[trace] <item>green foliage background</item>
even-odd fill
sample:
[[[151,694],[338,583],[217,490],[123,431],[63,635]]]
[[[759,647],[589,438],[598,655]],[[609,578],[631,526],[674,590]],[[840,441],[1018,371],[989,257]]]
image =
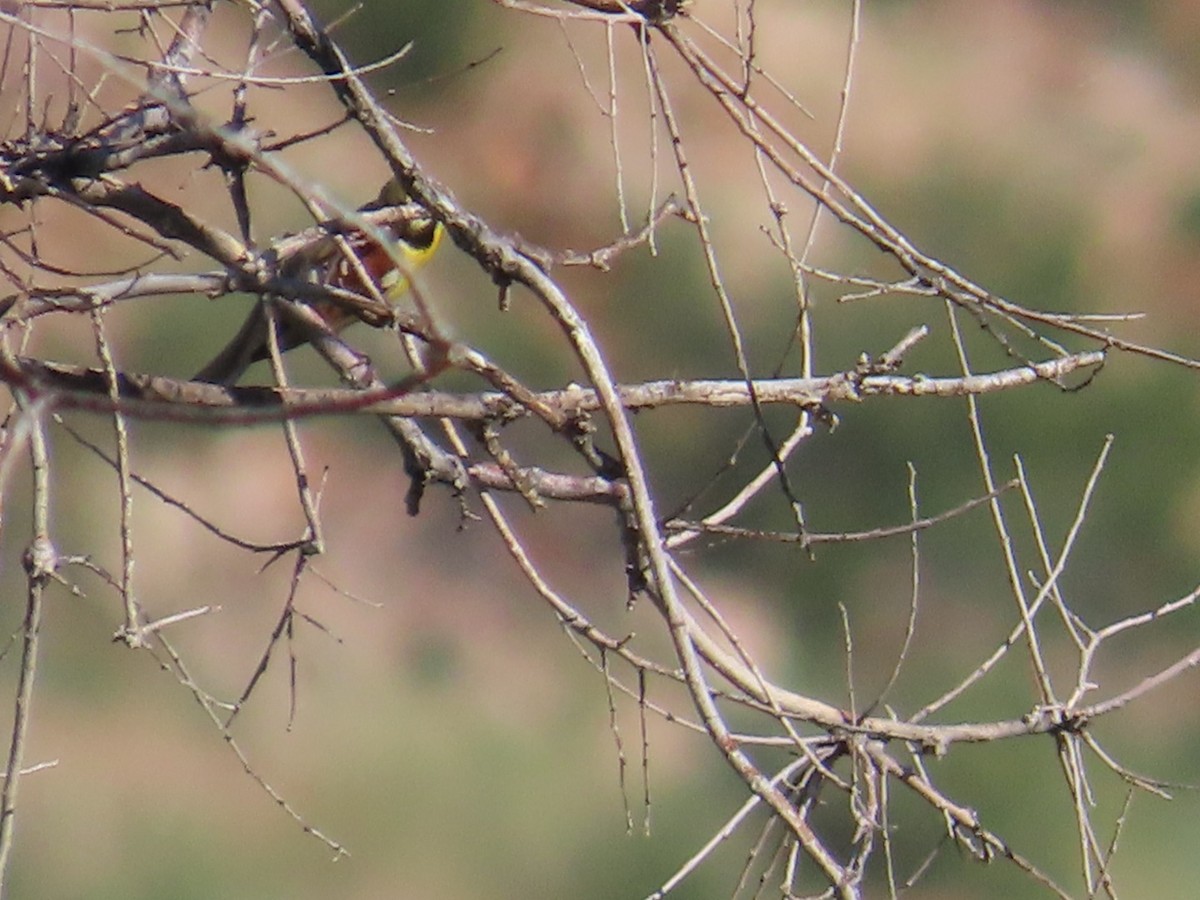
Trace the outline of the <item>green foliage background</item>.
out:
[[[626,701],[619,710],[635,829],[627,835],[603,683],[575,652],[482,527],[457,535],[454,503],[434,495],[417,521],[402,515],[403,476],[379,436],[323,423],[309,429],[316,460],[330,463],[331,573],[338,583],[385,605],[380,612],[321,594],[304,600],[337,640],[315,630],[298,637],[298,711],[292,723],[282,660],[246,717],[244,737],[257,769],[312,821],[354,853],[336,864],[254,788],[182,691],[147,659],[108,644],[117,612],[103,601],[56,599],[31,755],[60,763],[26,782],[13,896],[155,897],[634,898],[648,895],[741,804],[740,788],[704,742],[655,722],[650,732],[651,834],[642,834],[636,710]],[[1190,4],[1022,3],[992,9],[928,0],[867,3],[844,172],[916,244],[1012,300],[1044,310],[1148,312],[1121,334],[1196,356],[1199,146],[1197,18]],[[365,3],[336,33],[356,60],[377,60],[411,39],[413,53],[372,84],[394,91],[396,113],[430,130],[411,138],[423,163],[493,224],[554,248],[611,241],[617,230],[610,175],[596,177],[590,147],[607,126],[595,115],[558,30],[479,0]],[[1007,476],[1014,452],[1026,462],[1050,536],[1060,542],[1106,433],[1117,435],[1113,455],[1064,583],[1095,625],[1186,593],[1197,581],[1196,375],[1162,364],[1116,355],[1088,390],[1066,395],[1041,386],[982,402],[993,457]],[[856,677],[868,696],[890,672],[907,600],[907,547],[900,543],[820,550],[813,561],[784,546],[718,545],[705,552],[700,570],[740,599],[739,613],[781,677],[826,697],[845,697],[840,603],[856,631]],[[935,513],[982,492],[961,405],[934,400],[863,403],[800,454],[794,478],[815,530],[863,529],[905,520],[906,461],[917,467],[923,510]],[[564,277],[601,335],[620,378],[732,375],[732,362],[689,237],[675,224],[663,231],[661,256],[624,258],[612,276],[569,273]],[[958,681],[1013,622],[991,526],[981,512],[923,538],[924,625],[894,704],[907,712]],[[228,695],[245,684],[285,595],[286,574],[181,535],[158,517],[146,530],[168,545],[148,564],[145,590],[177,607],[220,601],[225,612],[182,638]],[[990,827],[1066,882],[1078,866],[1069,805],[1049,741],[960,749],[932,767],[939,784],[979,809]],[[270,522],[290,497],[274,435],[146,429],[142,466],[196,501],[254,504]],[[813,286],[820,372],[849,368],[860,352],[882,353],[914,322],[928,322],[936,334],[908,359],[907,371],[953,374],[943,310],[915,299],[838,304],[828,286]],[[430,276],[453,324],[538,386],[556,386],[574,374],[546,349],[549,328],[531,312],[477,316],[496,291],[451,251]],[[1136,798],[1115,873],[1133,896],[1185,896],[1200,874],[1196,856],[1177,852],[1197,837],[1195,799],[1185,790],[1173,804]],[[623,623],[620,561],[605,518],[561,510],[523,522],[541,559],[601,619]],[[1194,678],[1182,678],[1147,703],[1097,725],[1097,734],[1133,769],[1182,782],[1196,781]],[[746,417],[669,413],[638,420],[664,511],[689,498],[701,473],[718,468],[748,424]],[[64,544],[105,544],[115,510],[102,470],[63,440],[55,452],[72,473],[57,526]],[[785,351],[788,281],[782,272],[735,282],[756,372],[771,372]],[[983,868],[947,848],[910,896],[1031,896],[1029,884],[1001,861]],[[1103,671],[1116,687],[1195,644],[1196,611],[1141,639]],[[946,712],[950,720],[1022,714],[1034,703],[1013,667]],[[675,896],[729,897],[750,838],[739,834]],[[744,238],[764,215],[737,202],[738,185],[708,182],[716,231]],[[909,872],[938,841],[939,824],[914,807],[897,834],[900,872]],[[883,266],[877,254],[827,229],[821,265],[848,271]],[[222,336],[171,333],[166,313],[141,352],[185,344],[199,362]],[[841,4],[813,4],[784,18],[798,29],[846,22]],[[354,158],[332,154],[321,171],[359,200]],[[754,439],[715,494],[764,462]],[[1111,821],[1125,788],[1102,775],[1096,800]],[[984,334],[970,340],[981,370],[1007,365]],[[811,93],[822,111],[835,101],[836,68]],[[783,509],[761,508],[757,526],[787,528]],[[392,563],[364,576],[356,554]],[[196,469],[194,482],[171,481],[183,460]],[[326,21],[347,9],[332,0],[317,5]],[[803,65],[788,82],[808,101]],[[628,620],[645,633],[654,620],[644,609]],[[596,535],[594,546],[562,540],[572,532]],[[231,471],[227,460],[274,459]],[[3,576],[16,597],[12,551]]]

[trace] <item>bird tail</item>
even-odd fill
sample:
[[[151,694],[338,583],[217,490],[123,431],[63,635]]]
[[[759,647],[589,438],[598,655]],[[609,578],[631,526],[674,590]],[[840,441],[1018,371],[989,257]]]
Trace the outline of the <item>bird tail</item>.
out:
[[[260,305],[256,303],[239,330],[224,348],[191,379],[195,381],[231,387],[238,381],[251,364],[263,358],[262,352],[267,345],[267,322]]]

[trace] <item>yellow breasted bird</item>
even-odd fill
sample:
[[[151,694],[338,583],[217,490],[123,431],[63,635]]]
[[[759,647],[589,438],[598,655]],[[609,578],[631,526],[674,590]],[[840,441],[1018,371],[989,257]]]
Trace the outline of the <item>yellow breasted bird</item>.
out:
[[[390,302],[396,303],[410,287],[407,276],[425,264],[436,252],[444,233],[442,225],[428,216],[383,225],[379,231],[395,242],[389,251],[364,232],[356,230],[342,236],[358,260],[361,268],[372,280],[376,289]],[[268,319],[261,305],[256,304],[239,330],[223,350],[197,373],[191,380],[229,386],[237,382],[252,363],[269,358]],[[363,282],[359,269],[347,260],[333,234],[319,239],[285,262],[285,271],[299,278],[368,295],[372,292]],[[332,331],[339,331],[359,319],[347,308],[332,302],[312,304],[313,308]],[[364,212],[403,205],[412,199],[393,178],[387,182],[374,200],[359,209]],[[278,337],[280,350],[285,351],[306,343],[310,336],[298,325],[281,318]],[[404,272],[396,267],[394,255],[404,264]]]

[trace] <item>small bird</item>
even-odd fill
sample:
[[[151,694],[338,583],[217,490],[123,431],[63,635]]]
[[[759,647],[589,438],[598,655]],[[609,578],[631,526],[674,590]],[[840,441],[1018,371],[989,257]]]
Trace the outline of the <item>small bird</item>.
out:
[[[411,287],[407,276],[427,262],[439,248],[444,232],[443,225],[427,215],[383,225],[381,231],[395,242],[390,252],[369,235],[356,230],[342,236],[358,260],[360,266],[351,265],[333,234],[320,238],[283,263],[283,273],[321,284],[369,295],[371,291],[363,282],[359,268],[369,276],[377,290],[391,303],[398,301]],[[256,304],[237,333],[221,351],[193,377],[193,381],[229,386],[235,385],[252,363],[269,358],[268,318],[261,304]],[[332,302],[312,304],[313,308],[332,331],[338,332],[358,319],[350,309]],[[363,212],[403,205],[412,199],[395,179],[390,179],[374,200],[359,209]],[[278,334],[279,350],[286,351],[308,342],[310,335],[297,323],[281,319]],[[404,263],[403,272],[396,266],[393,253]]]

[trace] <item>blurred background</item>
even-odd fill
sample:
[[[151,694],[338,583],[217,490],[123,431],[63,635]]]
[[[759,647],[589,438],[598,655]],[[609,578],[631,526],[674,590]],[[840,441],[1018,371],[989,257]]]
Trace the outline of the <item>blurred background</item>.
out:
[[[121,604],[99,579],[80,573],[84,596],[52,596],[28,761],[57,763],[23,782],[12,897],[176,898],[641,898],[667,878],[742,804],[743,790],[705,739],[650,717],[647,833],[637,704],[618,697],[619,751],[602,676],[580,655],[483,523],[462,522],[456,500],[434,489],[416,519],[404,515],[405,477],[395,448],[372,421],[328,420],[302,427],[329,545],[298,595],[293,716],[288,654],[282,645],[234,729],[255,768],[307,821],[350,849],[337,864],[250,780],[188,693],[149,656],[111,642]],[[1038,310],[1148,314],[1113,328],[1123,337],[1195,357],[1200,265],[1200,3],[875,1],[864,6],[840,172],[918,246],[1004,297]],[[369,82],[411,128],[410,145],[427,170],[490,224],[550,249],[592,249],[620,235],[602,27],[530,17],[483,0],[326,1],[314,6],[356,62],[376,61],[412,41],[411,52]],[[1060,546],[1107,434],[1116,442],[1062,584],[1076,611],[1095,627],[1187,594],[1200,576],[1196,373],[1131,355],[1114,355],[1087,390],[1064,394],[1045,384],[982,400],[983,427],[1001,477],[1022,457],[1052,546]],[[856,696],[870,700],[890,674],[908,617],[909,547],[902,539],[804,554],[788,546],[711,541],[688,559],[747,645],[775,678],[829,702],[848,706],[842,608],[852,628]],[[961,401],[881,399],[845,409],[799,453],[790,470],[813,531],[859,530],[905,522],[910,461],[924,514],[941,512],[983,492]],[[287,598],[291,564],[232,549],[144,492],[134,498],[138,596],[153,617],[212,603],[221,607],[170,634],[201,684],[219,698],[237,698],[256,669]],[[657,233],[658,254],[630,251],[609,272],[559,270],[621,380],[737,376],[690,226],[670,220]],[[674,103],[756,375],[797,371],[788,343],[797,304],[789,270],[763,231],[773,224],[749,153],[710,101],[668,62]],[[910,663],[889,702],[903,716],[955,685],[1010,631],[1015,615],[990,519],[981,509],[921,538],[922,607]],[[258,542],[296,538],[304,527],[279,431],[134,423],[135,470],[223,526]],[[1061,883],[1079,894],[1076,825],[1050,738],[958,749],[930,767],[936,782]],[[452,247],[432,264],[422,285],[451,331],[539,389],[581,378],[553,325],[523,294],[502,314],[494,285]],[[507,504],[552,584],[614,634],[637,632],[647,652],[665,649],[647,604],[626,613],[621,551],[609,511],[555,506],[537,514]],[[788,122],[823,155],[833,138],[851,23],[846,3],[759,0],[762,65],[804,105]],[[713,508],[766,461],[756,437],[710,485],[753,421],[747,413],[664,410],[637,418],[660,511]],[[904,371],[953,376],[957,372],[942,304],[903,296],[838,303],[845,286],[812,281],[817,372],[832,373],[888,349],[914,324],[931,328]],[[249,307],[197,298],[130,304],[111,318],[127,368],[187,376],[223,344]],[[1196,798],[1185,788],[1169,803],[1138,793],[1127,816],[1113,875],[1129,896],[1189,896],[1199,874]],[[1195,677],[1186,676],[1093,728],[1098,739],[1131,770],[1180,784],[1200,781]],[[56,545],[118,569],[117,498],[113,474],[61,431],[54,444]],[[370,199],[388,173],[362,136],[345,127],[281,155],[349,205]],[[651,161],[642,68],[631,33],[615,29],[625,187],[635,220],[651,201]],[[1159,627],[1136,631],[1098,663],[1099,698],[1117,693],[1195,647],[1200,622],[1190,610]],[[1004,860],[981,866],[945,845],[909,897],[1033,897],[1033,885]],[[108,239],[80,214],[46,205],[40,228],[62,266],[112,270],[145,252]],[[938,721],[1017,717],[1036,703],[1023,656],[1015,655]],[[257,91],[254,127],[287,135],[339,116],[323,86]],[[167,163],[144,178],[216,222],[233,223],[219,173]],[[941,823],[910,798],[895,798],[897,870],[907,875],[944,842]],[[823,220],[812,261],[830,271],[896,277],[877,251]],[[673,895],[682,898],[729,898],[758,826],[739,833]],[[3,566],[6,623],[20,628],[26,486],[9,484]],[[249,183],[263,236],[307,226],[300,208],[265,179]],[[206,49],[228,64],[245,52],[244,12],[221,5]],[[90,363],[87,328],[70,323],[37,332],[39,353]],[[145,53],[132,13],[80,19],[98,43]],[[1111,829],[1127,786],[1096,765],[1096,821]],[[787,504],[770,494],[739,525],[788,529]],[[520,427],[507,436],[529,463],[569,465]],[[970,337],[980,371],[1014,364],[986,333]],[[361,332],[355,340],[385,366],[394,336]],[[678,187],[660,134],[658,200]],[[695,16],[727,27],[727,3],[694,0]],[[297,379],[328,379],[314,354],[295,352]],[[215,117],[228,115],[228,85],[197,98]],[[110,423],[76,416],[71,422],[95,440],[109,440]],[[309,72],[295,52],[268,65],[270,75]],[[1048,648],[1057,674],[1074,672],[1072,648]],[[780,438],[795,414],[774,410],[767,419]],[[689,713],[678,692],[657,684],[658,699]],[[797,221],[810,214],[803,196],[787,196]],[[450,375],[439,386],[479,389],[469,378]],[[19,653],[2,662],[10,688]],[[1035,565],[1026,527],[1018,550]]]

